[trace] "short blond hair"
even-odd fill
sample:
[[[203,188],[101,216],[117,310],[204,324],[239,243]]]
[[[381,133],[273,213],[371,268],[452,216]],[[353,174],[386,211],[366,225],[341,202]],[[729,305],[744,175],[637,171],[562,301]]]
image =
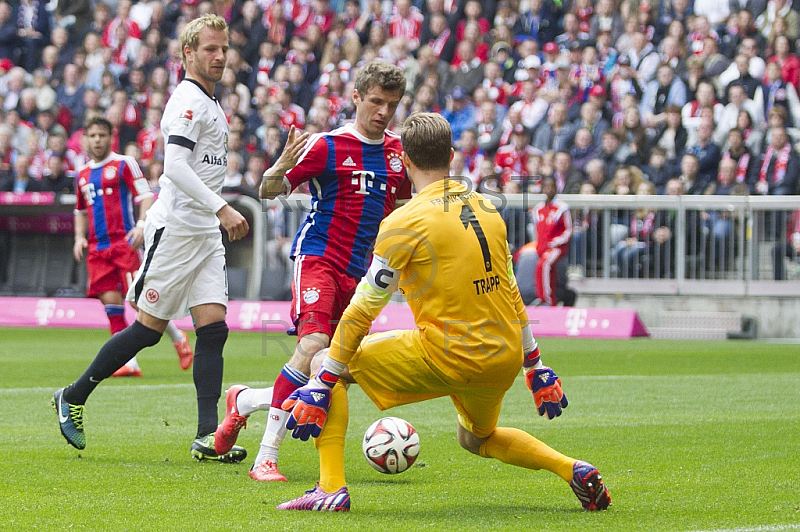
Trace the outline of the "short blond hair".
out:
[[[358,92],[361,98],[365,97],[367,93],[372,87],[377,86],[382,90],[388,92],[399,92],[401,98],[404,95],[406,86],[406,79],[402,69],[390,63],[378,60],[368,63],[359,70],[354,81],[354,87]]]
[[[439,114],[418,112],[411,115],[404,121],[401,133],[401,139],[404,150],[414,165],[421,170],[448,170],[452,145],[452,133],[449,123]]]
[[[181,48],[181,58],[184,69],[187,69],[185,50],[186,45],[196,51],[199,45],[199,34],[202,29],[207,28],[218,31],[224,31],[227,38],[229,34],[228,26],[224,18],[215,14],[206,14],[187,23],[180,35],[179,40]]]

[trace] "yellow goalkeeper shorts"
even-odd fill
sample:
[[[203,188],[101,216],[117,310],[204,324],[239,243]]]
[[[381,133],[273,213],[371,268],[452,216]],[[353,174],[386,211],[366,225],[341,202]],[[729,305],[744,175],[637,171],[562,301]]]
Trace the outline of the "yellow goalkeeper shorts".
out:
[[[496,428],[502,402],[507,389],[471,386],[466,378],[462,381],[447,375],[438,369],[423,346],[423,339],[419,330],[397,330],[366,336],[349,364],[350,374],[381,411],[397,406],[445,396],[450,396],[458,412],[460,424],[480,438],[489,436]],[[508,376],[502,376],[497,382],[509,382]]]

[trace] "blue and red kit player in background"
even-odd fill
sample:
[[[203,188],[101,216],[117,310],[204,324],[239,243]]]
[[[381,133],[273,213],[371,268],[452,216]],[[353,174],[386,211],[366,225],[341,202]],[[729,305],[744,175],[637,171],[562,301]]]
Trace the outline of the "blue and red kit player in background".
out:
[[[77,261],[82,260],[84,250],[89,249],[86,256],[89,279],[86,297],[99,298],[104,305],[112,335],[126,328],[127,324],[124,314],[124,297],[131,279],[141,265],[140,250],[143,243],[144,218],[154,199],[148,183],[134,159],[111,151],[113,125],[103,117],[94,117],[86,124],[85,133],[90,159],[89,163],[80,169],[76,178],[77,199],[74,220],[75,231],[74,256]],[[190,367],[193,359],[193,352],[186,334],[171,324],[167,331],[172,338],[183,369]],[[134,357],[113,376],[142,376],[141,370]],[[139,205],[138,221],[134,217],[134,202]]]
[[[269,416],[260,452],[250,473],[251,478],[260,481],[286,481],[277,468],[278,450],[286,434],[285,424],[288,413],[281,409],[281,404],[293,391],[308,382],[311,360],[316,353],[329,345],[332,332],[369,265],[372,247],[382,219],[393,211],[397,203],[411,198],[411,188],[401,161],[402,147],[399,136],[386,130],[404,93],[406,81],[401,69],[388,63],[372,62],[361,68],[356,77],[353,98],[356,107],[355,122],[328,133],[309,136],[307,132],[300,135],[291,127],[285,149],[273,166],[265,172],[260,189],[260,197],[272,199],[308,181],[312,199],[311,211],[299,229],[292,246],[291,257],[295,261],[291,315],[298,337],[295,352],[276,380],[274,388],[252,389],[239,385],[229,388],[226,397],[227,407],[225,419],[214,434],[218,454],[228,447],[219,447],[222,440],[232,446],[248,415],[255,411],[269,408]]]
[[[539,257],[535,272],[537,297],[542,303],[551,306],[556,306],[557,266],[558,261],[567,256],[569,243],[572,235],[572,222],[568,205],[555,197],[557,190],[555,178],[545,177],[542,181],[542,191],[546,196],[545,201],[534,207],[533,219],[537,233],[537,253]]]

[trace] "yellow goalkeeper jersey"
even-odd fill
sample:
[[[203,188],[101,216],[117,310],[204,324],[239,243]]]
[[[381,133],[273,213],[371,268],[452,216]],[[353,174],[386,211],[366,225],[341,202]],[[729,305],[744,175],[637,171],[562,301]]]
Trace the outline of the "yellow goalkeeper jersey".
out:
[[[468,189],[461,183],[444,180],[426,187],[402,208],[395,211],[382,222],[374,250],[375,258],[399,273],[398,287],[409,304],[431,360],[445,375],[458,380],[468,379],[472,385],[489,384],[494,369],[519,369],[522,363],[521,328],[528,320],[513,274],[504,221],[488,198]],[[338,331],[333,340],[331,356],[346,363],[355,347],[353,343],[362,338],[386,301],[372,296],[366,277],[347,310],[339,327],[356,327],[347,333],[349,347],[342,347]],[[382,284],[379,273],[371,283]]]

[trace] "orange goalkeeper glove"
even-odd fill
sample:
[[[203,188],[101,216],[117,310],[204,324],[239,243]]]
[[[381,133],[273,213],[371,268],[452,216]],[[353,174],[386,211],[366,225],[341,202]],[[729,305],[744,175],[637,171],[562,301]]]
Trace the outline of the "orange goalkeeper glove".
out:
[[[533,396],[539,415],[552,419],[561,415],[562,409],[568,407],[568,401],[561,388],[561,381],[552,369],[546,366],[527,369],[525,374],[526,378],[526,383]]]

